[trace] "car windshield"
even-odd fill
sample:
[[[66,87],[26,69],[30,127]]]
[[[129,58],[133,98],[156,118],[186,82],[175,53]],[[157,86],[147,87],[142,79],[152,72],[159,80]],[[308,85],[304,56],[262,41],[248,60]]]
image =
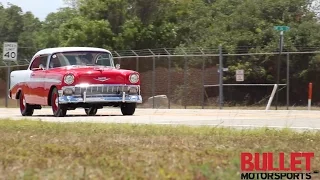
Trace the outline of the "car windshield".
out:
[[[114,67],[112,55],[110,53],[104,52],[92,52],[83,51],[79,52],[68,52],[56,53],[52,55],[50,59],[49,68],[52,68],[66,66],[96,66],[94,65],[103,66]]]

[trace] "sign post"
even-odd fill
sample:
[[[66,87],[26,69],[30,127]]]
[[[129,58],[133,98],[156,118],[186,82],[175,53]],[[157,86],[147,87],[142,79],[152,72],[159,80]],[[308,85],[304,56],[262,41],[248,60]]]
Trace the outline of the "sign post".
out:
[[[279,52],[277,64],[277,75],[276,82],[277,86],[279,86],[280,76],[280,62],[283,46],[283,37],[284,31],[289,31],[290,29],[290,27],[286,26],[274,26],[274,30],[279,31],[280,31],[279,49]],[[278,89],[276,92],[276,109],[277,111],[278,101]]]
[[[8,107],[8,98],[10,86],[10,80],[11,66],[11,62],[14,61],[14,62],[18,60],[17,59],[18,53],[17,55],[18,47],[18,43],[16,42],[4,42],[3,45],[3,53],[2,57],[3,61],[8,61],[7,78],[6,99],[5,97],[5,107]]]
[[[244,81],[244,70],[236,70],[236,81]]]

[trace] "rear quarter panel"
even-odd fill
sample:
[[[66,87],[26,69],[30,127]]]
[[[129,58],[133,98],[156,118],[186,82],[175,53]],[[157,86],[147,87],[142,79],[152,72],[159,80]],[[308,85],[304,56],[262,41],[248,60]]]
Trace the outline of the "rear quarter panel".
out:
[[[10,74],[10,87],[9,91],[10,95],[9,95],[11,99],[16,99],[17,92],[18,93],[21,89],[26,95],[26,100],[28,95],[27,87],[27,83],[30,79],[30,76],[32,72],[31,70],[18,70],[16,71],[12,71]]]

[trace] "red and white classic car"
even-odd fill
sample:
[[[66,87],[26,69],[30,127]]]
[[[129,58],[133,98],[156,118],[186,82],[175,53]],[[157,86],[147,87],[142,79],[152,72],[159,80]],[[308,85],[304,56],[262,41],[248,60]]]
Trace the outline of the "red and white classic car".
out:
[[[24,116],[32,116],[35,109],[40,109],[44,106],[52,106],[53,116],[60,117],[66,116],[67,110],[73,110],[77,108],[84,108],[87,115],[95,115],[97,111],[105,106],[120,107],[121,111],[123,115],[132,115],[134,114],[137,103],[142,103],[142,98],[140,92],[140,84],[139,73],[131,70],[120,69],[119,65],[114,65],[113,57],[110,51],[101,48],[85,47],[59,47],[55,48],[49,48],[38,51],[33,57],[27,70],[20,70],[12,71],[10,77],[10,88],[8,96],[12,99],[17,99],[19,103],[21,114]]]

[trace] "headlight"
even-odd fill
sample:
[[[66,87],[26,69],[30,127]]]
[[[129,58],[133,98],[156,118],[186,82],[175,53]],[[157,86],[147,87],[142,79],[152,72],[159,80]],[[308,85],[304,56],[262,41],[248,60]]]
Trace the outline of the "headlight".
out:
[[[137,83],[139,80],[139,75],[137,74],[131,74],[129,77],[129,81],[132,83]]]
[[[66,90],[65,88],[63,92],[64,94],[65,95],[72,95],[74,91],[72,91],[74,90],[70,88],[66,88]]]
[[[128,93],[131,94],[137,94],[138,93],[138,89],[135,87],[130,87]]]
[[[74,81],[74,75],[70,74],[66,75],[64,78],[64,82],[69,85],[73,83]]]

